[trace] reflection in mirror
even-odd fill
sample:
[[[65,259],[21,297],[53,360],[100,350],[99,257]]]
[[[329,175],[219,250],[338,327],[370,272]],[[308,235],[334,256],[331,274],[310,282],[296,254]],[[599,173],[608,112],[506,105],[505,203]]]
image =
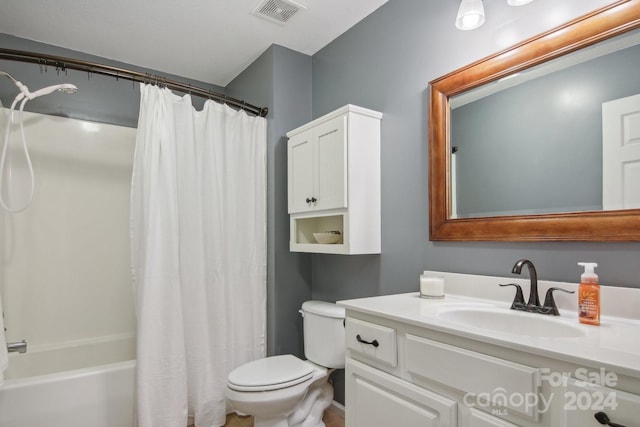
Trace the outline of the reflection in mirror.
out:
[[[640,208],[640,94],[640,32],[634,31],[455,96],[450,98],[451,118],[451,218],[459,218]]]

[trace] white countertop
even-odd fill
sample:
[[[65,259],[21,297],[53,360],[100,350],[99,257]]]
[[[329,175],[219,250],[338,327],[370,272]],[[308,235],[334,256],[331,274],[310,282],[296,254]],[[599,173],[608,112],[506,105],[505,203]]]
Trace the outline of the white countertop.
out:
[[[445,299],[422,299],[418,292],[339,301],[337,304],[351,310],[364,313],[462,337],[586,366],[614,371],[620,374],[640,378],[640,320],[632,315],[640,316],[640,289],[601,287],[601,293],[610,310],[603,307],[602,312],[615,315],[601,314],[601,326],[580,325],[575,309],[577,296],[554,292],[561,315],[553,316],[509,310],[514,293],[513,287],[499,288],[498,283],[524,283],[523,290],[526,300],[529,292],[528,280],[523,281],[506,278],[437,272],[427,272],[445,278]],[[583,334],[578,337],[546,337],[527,335],[525,330],[521,333],[503,332],[473,325],[463,324],[442,318],[442,312],[458,309],[503,310],[518,316],[532,316],[576,328]],[[539,282],[539,293],[543,301],[546,289],[552,285],[571,290],[577,289],[577,284],[546,282]],[[478,298],[478,293],[492,298]]]

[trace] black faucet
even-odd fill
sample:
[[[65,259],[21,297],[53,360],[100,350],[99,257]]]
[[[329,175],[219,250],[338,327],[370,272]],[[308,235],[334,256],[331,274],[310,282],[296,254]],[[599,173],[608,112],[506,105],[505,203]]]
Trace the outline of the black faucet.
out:
[[[530,288],[529,299],[527,305],[531,307],[539,307],[540,303],[538,294],[537,273],[535,268],[532,262],[526,259],[521,259],[516,262],[512,269],[512,274],[521,274],[522,266],[526,264],[529,270],[530,284]]]
[[[511,309],[525,311],[554,315],[560,315],[553,297],[553,292],[557,290],[569,293],[575,293],[561,288],[552,287],[547,291],[543,307],[540,303],[538,293],[537,272],[532,262],[526,259],[521,259],[515,263],[512,269],[512,273],[517,274],[521,274],[522,265],[527,265],[529,270],[530,284],[529,301],[525,304],[524,298],[521,286],[517,284],[500,284],[500,286],[512,286],[516,287],[516,294]]]

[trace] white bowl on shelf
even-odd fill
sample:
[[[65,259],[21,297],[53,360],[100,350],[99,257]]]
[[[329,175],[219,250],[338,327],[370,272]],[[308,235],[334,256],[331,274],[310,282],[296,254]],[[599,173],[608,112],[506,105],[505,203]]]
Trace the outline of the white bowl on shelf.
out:
[[[326,232],[321,232],[317,233],[313,233],[313,235],[318,244],[335,244],[339,242],[342,236],[338,233]]]

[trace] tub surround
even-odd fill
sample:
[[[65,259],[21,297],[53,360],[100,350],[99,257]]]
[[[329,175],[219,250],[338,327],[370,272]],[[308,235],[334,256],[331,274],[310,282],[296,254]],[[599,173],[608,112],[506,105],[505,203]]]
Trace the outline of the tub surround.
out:
[[[10,353],[4,385],[0,390],[0,427],[26,427],[40,425],[51,427],[112,426],[129,427],[134,425],[135,312],[131,289],[129,245],[129,203],[131,164],[135,142],[135,129],[24,111],[24,125],[37,184],[32,206],[18,215],[0,214],[1,253],[4,257],[0,270],[6,339],[10,342],[28,341],[27,353]],[[20,131],[12,134],[19,139]]]
[[[601,326],[581,325],[577,317],[577,294],[554,293],[560,316],[554,316],[510,310],[515,291],[513,287],[499,287],[498,284],[518,283],[526,294],[529,289],[528,278],[498,277],[427,271],[425,275],[442,276],[445,282],[445,299],[421,299],[419,292],[338,301],[346,310],[347,361],[346,366],[346,423],[356,427],[384,418],[387,412],[403,412],[405,424],[468,426],[558,426],[571,427],[591,424],[597,408],[596,395],[612,396],[603,408],[613,422],[628,425],[640,408],[640,311],[640,289],[603,287]],[[576,291],[578,284],[538,281],[539,294],[544,296],[550,286]],[[535,404],[517,402],[514,397],[536,397]]]
[[[24,111],[24,128],[33,166],[36,188],[32,205],[18,216],[0,212],[0,237],[4,258],[0,271],[6,340],[10,342],[28,341],[27,355],[12,353],[9,363],[9,371],[29,354],[92,343],[127,339],[136,332],[134,303],[131,290],[129,220],[131,166],[136,136],[136,129]],[[12,138],[20,140],[20,131],[13,130]],[[8,111],[1,109],[0,114],[8,118]],[[71,365],[71,369],[87,366]]]
[[[134,361],[136,357],[136,341],[134,333],[128,333],[81,340],[68,341],[51,345],[38,345],[30,346],[25,354],[15,353],[9,354],[9,366],[6,372],[5,380],[22,379],[93,367],[128,361]]]

